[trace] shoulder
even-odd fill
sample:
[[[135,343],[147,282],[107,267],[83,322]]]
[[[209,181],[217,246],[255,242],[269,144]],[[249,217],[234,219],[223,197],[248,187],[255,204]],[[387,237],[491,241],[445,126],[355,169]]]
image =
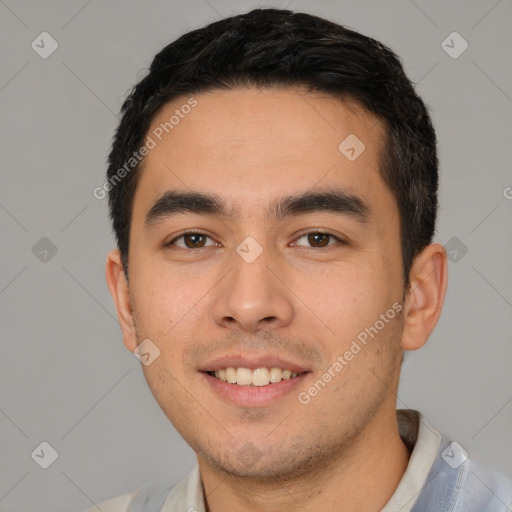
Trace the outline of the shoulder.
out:
[[[483,464],[468,457],[464,464],[465,468],[463,478],[460,483],[461,489],[453,512],[473,512],[485,510],[487,512],[508,512],[512,511],[512,480],[499,472],[492,469]]]
[[[82,512],[117,512],[167,511],[174,510],[204,510],[203,492],[199,469],[197,460],[188,474],[175,484],[171,484],[166,480],[154,481],[146,485],[142,488],[134,492],[113,498],[98,504],[94,507]]]
[[[455,512],[512,512],[512,480],[499,472],[490,468],[473,457],[458,443],[453,441],[441,433],[441,440],[435,457],[426,478],[423,482],[421,490],[410,512],[442,512],[446,511]]]

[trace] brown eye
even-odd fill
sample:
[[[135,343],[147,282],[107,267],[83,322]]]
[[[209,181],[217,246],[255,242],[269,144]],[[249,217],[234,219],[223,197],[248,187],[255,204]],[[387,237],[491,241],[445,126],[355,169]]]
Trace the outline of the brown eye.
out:
[[[167,246],[175,246],[182,249],[198,249],[202,248],[207,247],[206,240],[211,238],[203,233],[189,232],[181,235],[177,237],[167,244]],[[182,243],[177,243],[178,241],[182,241]],[[209,244],[209,246],[214,245],[215,244]]]
[[[343,244],[344,242],[340,239],[332,234],[320,232],[312,232],[301,236],[297,240],[305,239],[310,246],[314,248],[322,248],[327,247],[333,245],[337,242]],[[332,239],[335,243],[329,243]],[[302,245],[301,243],[296,245]]]
[[[325,234],[321,233],[313,233],[308,235],[308,241],[311,245],[323,247],[329,245],[329,241],[330,235]]]
[[[187,234],[183,236],[183,238],[185,245],[189,248],[203,247],[205,242],[206,237],[204,235],[198,234],[192,233],[194,234]]]

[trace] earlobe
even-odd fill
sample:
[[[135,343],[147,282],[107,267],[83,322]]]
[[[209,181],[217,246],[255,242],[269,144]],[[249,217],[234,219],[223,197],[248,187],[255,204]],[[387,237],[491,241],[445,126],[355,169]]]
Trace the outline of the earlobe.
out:
[[[436,325],[441,314],[447,287],[447,261],[446,252],[443,246],[436,243],[428,246],[418,255],[413,264],[410,274],[410,285],[405,302],[404,327],[401,344],[403,350],[417,350],[425,344]]]
[[[137,346],[135,328],[129,294],[129,290],[121,259],[120,251],[116,249],[109,252],[106,261],[105,273],[106,281],[114,302],[116,308],[118,319],[122,332],[125,346],[129,350],[133,352]]]

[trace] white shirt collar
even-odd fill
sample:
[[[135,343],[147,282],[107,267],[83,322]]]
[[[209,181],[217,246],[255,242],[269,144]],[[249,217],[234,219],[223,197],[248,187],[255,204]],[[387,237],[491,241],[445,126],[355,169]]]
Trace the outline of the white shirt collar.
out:
[[[407,468],[398,486],[390,499],[381,512],[409,512],[422,489],[438,453],[441,443],[441,434],[430,425],[420,412],[409,410],[397,410],[397,416],[400,434],[406,444],[411,443],[413,447]]]

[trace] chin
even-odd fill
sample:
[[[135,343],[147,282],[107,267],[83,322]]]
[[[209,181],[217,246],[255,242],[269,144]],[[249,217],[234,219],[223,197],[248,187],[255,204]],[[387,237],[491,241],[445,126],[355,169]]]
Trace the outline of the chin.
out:
[[[228,453],[224,452],[209,453],[195,451],[206,461],[209,466],[219,473],[225,474],[237,479],[250,480],[268,485],[290,481],[314,471],[318,472],[319,468],[328,467],[328,460],[333,456],[333,450],[319,450],[314,444],[308,451],[303,445],[297,446],[281,446],[279,450],[275,445],[268,445],[266,449],[257,446],[248,440],[239,450]]]

